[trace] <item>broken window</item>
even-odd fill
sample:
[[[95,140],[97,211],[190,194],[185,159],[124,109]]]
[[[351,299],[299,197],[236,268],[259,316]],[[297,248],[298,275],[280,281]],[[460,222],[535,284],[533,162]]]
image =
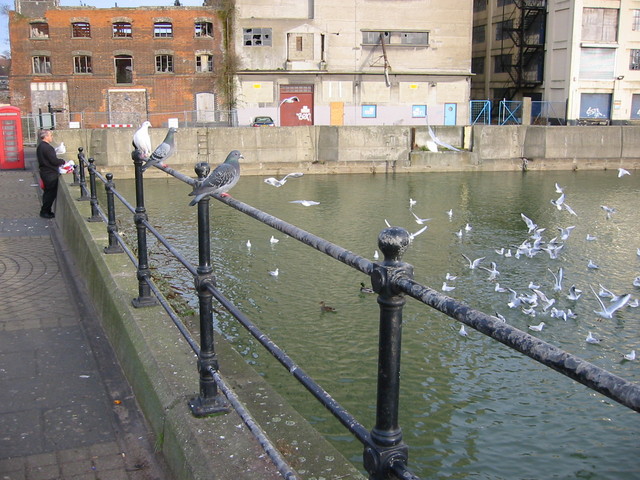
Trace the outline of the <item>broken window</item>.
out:
[[[210,22],[201,21],[203,22],[195,22],[195,37],[213,37],[213,24]]]
[[[72,25],[72,38],[90,38],[91,34],[90,29],[90,24],[87,22],[73,22]]]
[[[243,31],[243,40],[245,46],[272,46],[272,28],[245,28]]]
[[[155,69],[156,73],[173,73],[173,55],[161,54],[163,55],[156,55],[155,60]]]
[[[127,22],[113,22],[113,38],[132,38],[132,27],[131,23]]]
[[[32,60],[33,74],[51,74],[51,62],[49,56],[33,56]]]
[[[132,57],[129,55],[119,55],[115,57],[116,83],[121,84],[129,84],[133,83],[133,72]]]
[[[85,55],[80,55],[78,56],[74,56],[74,73],[79,74],[87,74],[92,73],[92,60],[91,56]]]

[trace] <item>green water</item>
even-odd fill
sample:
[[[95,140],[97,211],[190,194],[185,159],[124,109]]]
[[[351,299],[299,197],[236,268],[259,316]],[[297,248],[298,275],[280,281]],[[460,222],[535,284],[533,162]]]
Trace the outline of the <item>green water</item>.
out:
[[[439,290],[447,272],[458,276],[449,295],[487,313],[499,312],[520,330],[544,320],[546,328],[536,336],[636,383],[640,377],[639,362],[622,362],[622,355],[639,348],[640,308],[625,307],[607,321],[592,313],[599,305],[589,287],[601,284],[616,293],[640,297],[640,289],[631,284],[640,273],[639,240],[640,172],[619,179],[614,171],[593,172],[468,173],[306,176],[290,180],[278,190],[262,182],[263,177],[243,177],[231,193],[235,198],[372,260],[385,219],[414,233],[420,228],[409,210],[409,198],[416,200],[414,211],[420,218],[430,218],[428,230],[416,238],[403,259],[414,266],[415,280]],[[410,468],[422,478],[465,478],[508,479],[574,478],[613,479],[640,478],[638,443],[639,415],[473,331],[466,337],[459,336],[456,322],[409,298],[404,313],[403,331],[400,423],[410,451]],[[360,281],[369,284],[367,277],[213,200],[211,204],[212,262],[220,289],[303,368],[367,427],[374,426],[378,313],[375,295],[359,294]],[[215,324],[246,358],[360,469],[362,447],[229,317],[217,315]],[[170,177],[146,181],[146,204],[150,221],[197,265],[196,207],[187,207],[189,187]],[[496,281],[521,293],[531,293],[528,282],[533,281],[562,309],[571,308],[578,318],[566,320],[551,317],[538,306],[535,318],[507,306],[508,294],[496,292],[487,272],[467,269],[462,253],[472,258],[485,256],[484,266],[495,260],[501,273]],[[545,241],[560,235],[559,227],[575,226],[557,260],[543,252],[533,257],[505,258],[494,250],[514,248],[529,237],[521,212],[536,221]],[[193,283],[188,273],[168,260],[161,246],[152,243],[151,265],[159,265],[177,291],[188,293]],[[552,206],[556,182],[565,188],[566,200],[578,216]],[[116,181],[116,187],[134,203],[133,181]],[[563,291],[554,292],[552,274],[561,266],[564,270]],[[577,302],[565,297],[572,283],[584,292]],[[603,340],[598,346],[584,342],[588,330]],[[288,202],[303,199],[321,202],[310,208]],[[321,313],[320,300],[338,309],[336,313]],[[615,207],[617,212],[608,220],[600,205]],[[468,223],[473,228],[459,237],[455,234]],[[589,260],[599,265],[598,269],[587,268]],[[267,272],[279,268],[277,279]],[[587,242],[587,234],[598,237]],[[272,235],[280,242],[269,243]]]

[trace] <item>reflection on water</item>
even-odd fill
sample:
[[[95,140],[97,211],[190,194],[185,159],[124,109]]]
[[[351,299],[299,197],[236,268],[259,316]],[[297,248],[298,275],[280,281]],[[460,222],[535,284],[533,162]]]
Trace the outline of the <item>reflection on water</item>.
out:
[[[420,228],[409,210],[409,198],[416,200],[414,211],[420,218],[430,218],[428,230],[416,238],[404,258],[414,266],[416,280],[439,290],[447,272],[457,276],[449,295],[487,313],[499,312],[520,330],[543,321],[548,325],[537,336],[633,382],[640,378],[638,363],[621,361],[623,353],[639,350],[640,308],[624,308],[611,319],[601,319],[592,312],[599,307],[590,285],[598,292],[600,284],[618,294],[631,293],[634,300],[640,293],[631,283],[640,274],[638,197],[640,173],[618,179],[615,171],[592,172],[464,173],[381,175],[308,176],[290,180],[280,189],[264,184],[261,177],[244,177],[231,193],[234,197],[372,260],[385,219],[412,232]],[[409,298],[403,321],[401,424],[410,452],[410,467],[423,478],[639,478],[640,468],[636,437],[640,423],[636,414],[469,329],[469,337],[460,336],[455,322]],[[359,293],[360,282],[370,283],[365,276],[213,200],[211,204],[213,264],[219,287],[283,349],[367,427],[374,426],[378,307],[374,296]],[[361,447],[265,353],[227,315],[217,316],[217,326],[261,373],[288,395],[292,403],[351,460],[361,468]],[[171,178],[146,182],[149,220],[197,264],[196,208],[187,207],[189,187]],[[531,281],[556,302],[553,307],[577,313],[574,319],[553,318],[538,305],[533,316],[507,306],[508,294],[496,292],[485,270],[468,268],[462,254],[498,264],[500,285],[528,294]],[[529,237],[521,212],[538,224],[545,242],[560,236],[560,227],[575,226],[556,260],[545,253],[515,258],[516,247]],[[177,289],[188,291],[193,281],[183,269],[168,264],[164,269]],[[554,184],[562,186],[575,216],[550,204],[559,197]],[[554,293],[552,273],[564,268],[563,290]],[[133,200],[133,181],[118,181],[117,188]],[[577,302],[565,298],[572,283],[584,293]],[[160,247],[155,246],[152,263],[167,263]],[[319,201],[321,205],[306,207],[288,202],[303,199]],[[584,342],[589,330],[603,341],[598,346]],[[337,313],[321,313],[320,300],[337,308]],[[617,209],[612,218],[607,219],[601,205]],[[513,253],[509,258],[495,252],[502,248]],[[276,279],[267,273],[277,267],[280,273]],[[273,245],[269,240],[272,234],[281,241]],[[599,269],[586,267],[591,260]]]

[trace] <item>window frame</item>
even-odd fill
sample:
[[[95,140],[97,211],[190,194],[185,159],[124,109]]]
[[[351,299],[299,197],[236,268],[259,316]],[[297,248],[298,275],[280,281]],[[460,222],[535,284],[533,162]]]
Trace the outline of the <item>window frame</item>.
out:
[[[29,39],[49,39],[49,23],[41,21],[37,21],[35,22],[30,22],[29,25],[30,29],[29,30]],[[36,31],[40,34],[34,35],[34,31]]]
[[[213,55],[206,53],[196,54],[195,64],[196,62],[196,73],[213,73],[214,69]],[[208,69],[202,69],[203,64],[202,59],[205,57],[207,58],[205,63]]]
[[[116,22],[112,22],[112,38],[133,38],[132,30],[132,26],[131,22],[118,21]],[[128,26],[128,31],[127,29]]]
[[[194,24],[194,38],[213,38],[213,23],[209,21],[201,20],[203,21],[196,21]]]
[[[632,31],[640,31],[640,9],[633,9],[632,12]]]
[[[154,38],[173,38],[174,34],[173,33],[173,23],[169,21],[155,21],[154,24]]]
[[[115,83],[119,85],[125,84],[130,85],[134,83],[133,76],[133,56],[126,54],[114,55]],[[125,78],[126,81],[119,81],[120,79],[118,72],[119,72],[119,67],[118,63],[126,60],[129,60],[130,70],[127,70],[126,65],[122,70],[127,78]]]
[[[390,47],[394,48],[403,47],[429,47],[430,35],[430,30],[361,30],[361,45],[369,47],[379,45],[380,41],[380,34],[383,34],[385,47]]]
[[[159,53],[154,56],[154,62],[155,68],[154,72],[157,74],[166,74],[175,73],[174,66],[174,55],[167,53]],[[166,67],[166,70],[162,69],[162,67]]]
[[[82,75],[93,74],[92,67],[92,55],[73,55],[74,74]]]
[[[81,21],[71,22],[71,38],[91,38],[91,26],[89,22]]]
[[[48,55],[33,55],[31,58],[32,74],[37,75],[48,75],[52,73],[51,61],[51,57]],[[41,59],[41,60],[36,63],[36,59]]]
[[[268,27],[251,27],[249,28],[243,28],[243,46],[248,47],[272,47],[272,28]]]
[[[629,70],[640,70],[640,49],[630,49],[629,66]]]

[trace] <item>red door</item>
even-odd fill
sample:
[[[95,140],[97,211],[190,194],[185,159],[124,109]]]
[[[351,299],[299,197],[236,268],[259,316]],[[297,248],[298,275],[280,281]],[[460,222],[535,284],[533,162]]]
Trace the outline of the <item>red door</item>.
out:
[[[279,108],[280,126],[302,126],[313,125],[313,85],[288,85],[281,87],[280,92]]]

